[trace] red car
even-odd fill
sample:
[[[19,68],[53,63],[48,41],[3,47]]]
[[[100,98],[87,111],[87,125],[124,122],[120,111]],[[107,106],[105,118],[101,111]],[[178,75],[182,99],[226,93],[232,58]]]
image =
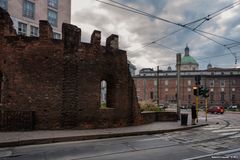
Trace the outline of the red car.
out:
[[[224,107],[220,106],[211,106],[208,110],[208,112],[213,114],[214,113],[218,114],[217,113],[223,114],[224,112]]]

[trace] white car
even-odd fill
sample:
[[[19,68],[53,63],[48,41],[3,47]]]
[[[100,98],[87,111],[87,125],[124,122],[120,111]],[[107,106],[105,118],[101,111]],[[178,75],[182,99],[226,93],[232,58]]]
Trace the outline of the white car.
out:
[[[227,108],[229,109],[237,109],[237,105],[232,105]]]

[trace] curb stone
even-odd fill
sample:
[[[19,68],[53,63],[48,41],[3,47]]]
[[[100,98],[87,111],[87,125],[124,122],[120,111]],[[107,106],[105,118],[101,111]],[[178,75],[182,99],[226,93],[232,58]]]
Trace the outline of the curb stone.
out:
[[[24,140],[8,142],[0,142],[0,146],[1,148],[6,147],[11,147],[28,145],[47,144],[51,143],[66,142],[78,141],[87,140],[97,139],[112,138],[118,137],[133,136],[145,135],[158,134],[169,132],[180,131],[187,130],[200,127],[206,126],[209,124],[202,124],[198,125],[181,128],[178,128],[165,130],[161,130],[145,131],[134,132],[116,133],[112,133],[93,135],[74,136],[65,137],[47,138],[38,139]]]

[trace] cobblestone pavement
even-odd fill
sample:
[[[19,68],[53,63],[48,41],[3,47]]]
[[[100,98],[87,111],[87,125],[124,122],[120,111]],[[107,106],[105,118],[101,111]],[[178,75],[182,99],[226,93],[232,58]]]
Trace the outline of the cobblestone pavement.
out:
[[[209,153],[213,153],[240,148],[240,114],[236,114],[226,113],[222,115],[210,114],[208,115],[209,125],[204,127],[196,128],[191,130],[168,133],[156,135],[154,136],[160,137],[169,141],[176,142],[180,144],[184,144],[187,145],[192,148],[205,152]],[[201,115],[201,119],[205,118],[204,117],[204,113],[200,113]]]

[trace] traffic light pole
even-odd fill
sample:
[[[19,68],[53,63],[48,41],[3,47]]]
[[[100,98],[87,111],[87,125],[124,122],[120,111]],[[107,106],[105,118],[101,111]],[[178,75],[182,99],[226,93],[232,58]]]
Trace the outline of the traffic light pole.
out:
[[[206,114],[205,112],[206,117],[205,115],[205,120],[207,123],[207,117],[208,119],[207,115],[208,109],[208,98],[206,96],[205,101],[205,110]]]
[[[198,108],[199,108],[198,104],[199,98],[197,94],[196,99],[196,111],[197,121],[198,123]]]

